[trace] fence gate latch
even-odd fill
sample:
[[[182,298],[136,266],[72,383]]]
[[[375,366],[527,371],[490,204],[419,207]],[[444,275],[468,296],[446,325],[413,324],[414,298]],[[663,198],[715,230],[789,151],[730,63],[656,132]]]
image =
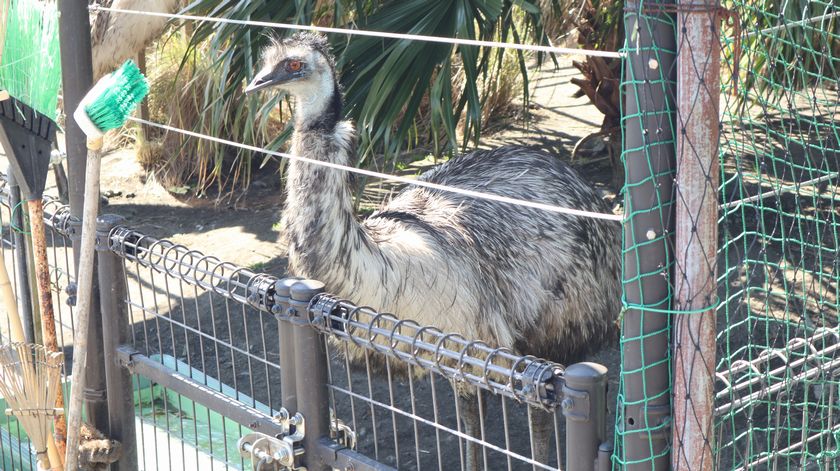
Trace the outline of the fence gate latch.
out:
[[[331,432],[334,440],[345,448],[354,449],[356,448],[356,435],[354,430],[348,425],[341,420],[336,418],[335,418],[333,413],[333,417],[330,423]]]
[[[300,458],[303,454],[304,450],[300,443],[305,435],[305,419],[298,413],[291,417],[286,409],[282,409],[274,418],[275,422],[283,426],[284,431],[275,437],[256,432],[244,435],[238,442],[238,447],[241,454],[245,459],[250,459],[254,471],[303,471],[307,469],[300,465]]]
[[[588,392],[570,388],[567,386],[563,386],[563,399],[560,403],[564,416],[573,420],[585,422],[589,420],[591,411],[590,396]]]

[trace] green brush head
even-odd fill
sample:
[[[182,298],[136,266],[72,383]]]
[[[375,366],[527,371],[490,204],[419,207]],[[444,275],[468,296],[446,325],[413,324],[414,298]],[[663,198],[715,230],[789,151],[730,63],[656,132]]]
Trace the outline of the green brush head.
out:
[[[137,106],[148,93],[149,85],[146,79],[135,64],[130,60],[125,62],[121,68],[104,78],[102,83],[97,85],[95,89],[98,93],[85,107],[85,112],[96,127],[103,132],[123,126],[127,119]]]

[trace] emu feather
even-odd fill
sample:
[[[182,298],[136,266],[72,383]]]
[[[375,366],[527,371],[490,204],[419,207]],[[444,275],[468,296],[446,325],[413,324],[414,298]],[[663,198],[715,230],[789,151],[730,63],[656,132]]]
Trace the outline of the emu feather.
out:
[[[612,340],[620,302],[619,225],[614,222],[550,212],[419,187],[408,187],[363,222],[353,212],[350,176],[345,172],[294,160],[288,166],[286,206],[284,212],[284,236],[289,249],[289,270],[295,275],[322,280],[330,292],[363,305],[499,347],[507,347],[520,354],[531,354],[564,364],[575,363]],[[348,166],[353,161],[355,132],[351,123],[341,120],[341,97],[333,60],[324,37],[303,32],[285,40],[277,40],[263,53],[263,66],[246,92],[278,87],[295,97],[297,105],[291,154]],[[606,204],[577,173],[554,156],[538,150],[509,146],[491,150],[476,151],[453,159],[418,177],[438,184],[591,211],[608,212]],[[350,345],[350,356],[362,353]]]

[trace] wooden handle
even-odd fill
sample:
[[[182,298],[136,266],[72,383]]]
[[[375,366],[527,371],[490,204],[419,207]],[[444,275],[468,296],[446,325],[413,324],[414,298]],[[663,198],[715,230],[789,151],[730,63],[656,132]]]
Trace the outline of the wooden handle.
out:
[[[10,336],[12,341],[22,343],[26,342],[18,309],[15,294],[13,291],[11,282],[6,268],[4,255],[2,250],[0,250],[0,297],[2,297],[3,304],[6,310],[11,329]]]
[[[44,218],[43,201],[39,199],[28,202],[33,249],[36,268],[36,275],[38,288],[43,342],[49,352],[59,352],[56,331],[56,324],[53,310],[51,281],[46,246],[47,248]],[[65,441],[66,433],[66,424],[64,416],[55,416],[54,422],[55,434],[57,439],[55,442],[59,457],[64,457],[66,450]],[[64,408],[63,388],[59,388],[56,400],[56,407]],[[80,375],[84,372],[76,372]]]

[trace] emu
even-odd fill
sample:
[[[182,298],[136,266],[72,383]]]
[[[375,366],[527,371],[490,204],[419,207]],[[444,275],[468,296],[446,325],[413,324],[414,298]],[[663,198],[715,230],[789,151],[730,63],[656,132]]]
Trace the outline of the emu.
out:
[[[612,340],[620,302],[619,267],[619,226],[613,222],[545,211],[413,186],[405,189],[364,221],[359,221],[353,211],[351,180],[346,172],[292,160],[288,167],[283,223],[291,274],[321,280],[331,293],[359,303],[497,347],[507,347],[520,354],[531,354],[563,364],[575,363]],[[299,33],[285,40],[276,39],[263,51],[261,69],[245,90],[249,93],[277,86],[295,98],[296,110],[291,153],[313,159],[347,165],[353,160],[355,133],[352,123],[342,120],[342,96],[333,59],[325,37],[311,33]],[[575,171],[547,152],[510,146],[461,155],[418,177],[423,180],[449,186],[597,212],[610,211],[600,197]],[[547,461],[553,416],[534,411],[535,460]],[[463,398],[462,419],[467,434],[478,436],[478,410],[473,399]],[[477,446],[467,449],[468,469],[477,467]]]

